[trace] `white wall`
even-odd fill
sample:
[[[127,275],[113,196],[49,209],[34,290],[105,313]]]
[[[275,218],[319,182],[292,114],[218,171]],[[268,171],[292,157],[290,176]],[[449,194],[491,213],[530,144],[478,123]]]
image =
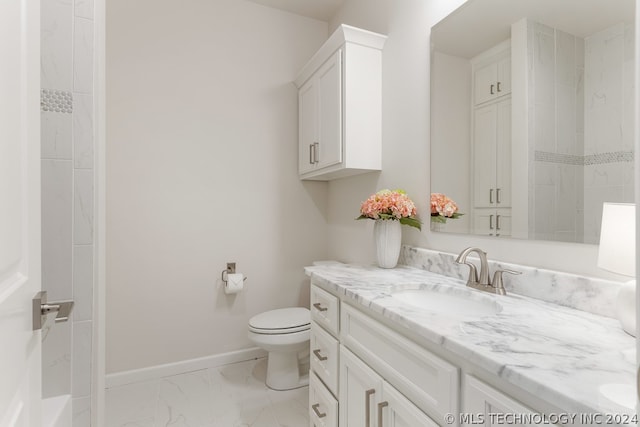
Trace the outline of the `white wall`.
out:
[[[404,0],[394,1],[348,0],[342,10],[330,23],[332,29],[341,22],[388,34],[383,54],[383,169],[381,173],[364,175],[335,181],[329,184],[329,257],[343,261],[369,263],[374,259],[372,221],[353,221],[361,202],[379,188],[404,188],[415,201],[424,219],[428,219],[428,204],[430,191],[429,172],[430,168],[429,141],[429,34],[431,26],[463,2],[439,0]],[[486,237],[433,233],[425,225],[422,232],[403,226],[403,241],[408,244],[456,253],[468,246],[480,246],[487,251],[491,259],[500,260],[606,278],[619,278],[596,268],[597,246],[556,242],[530,241],[513,239],[505,240]]]
[[[302,267],[327,256],[326,218],[327,184],[302,182],[297,177],[297,92],[292,82],[297,72],[328,37],[327,24],[239,0],[136,0],[110,0],[107,5],[107,126],[106,215],[107,373],[111,373],[228,352],[253,346],[246,337],[248,318],[265,310],[308,303],[308,281]],[[245,291],[233,297],[222,294],[220,273],[231,260],[248,278]]]

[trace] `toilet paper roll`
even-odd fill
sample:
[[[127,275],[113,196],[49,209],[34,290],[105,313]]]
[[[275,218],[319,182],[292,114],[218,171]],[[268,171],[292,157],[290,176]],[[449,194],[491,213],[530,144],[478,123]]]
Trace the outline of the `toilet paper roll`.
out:
[[[243,290],[244,282],[244,275],[241,273],[234,273],[232,274],[227,274],[227,281],[225,284],[225,290],[224,288],[226,294],[234,294],[239,292]]]

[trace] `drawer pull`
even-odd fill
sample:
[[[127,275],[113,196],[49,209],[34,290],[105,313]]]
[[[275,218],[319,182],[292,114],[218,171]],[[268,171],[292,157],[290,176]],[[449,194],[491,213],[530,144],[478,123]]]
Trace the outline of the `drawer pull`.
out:
[[[314,303],[313,306],[315,308],[319,311],[322,312],[329,310],[328,309],[327,307],[323,307],[322,308],[321,303]]]
[[[315,413],[318,418],[322,418],[326,416],[326,413],[321,413],[318,408],[320,407],[320,404],[314,404],[313,406],[312,404],[312,409]]]
[[[388,406],[388,402],[386,401],[378,403],[378,427],[383,427],[383,409]]]
[[[371,396],[375,393],[375,389],[370,389],[365,391],[365,421],[365,425],[366,427],[370,427],[370,404]]]
[[[319,349],[315,349],[317,350],[313,350],[313,354],[321,361],[327,360],[329,358],[326,356],[322,356],[321,354],[321,350]]]

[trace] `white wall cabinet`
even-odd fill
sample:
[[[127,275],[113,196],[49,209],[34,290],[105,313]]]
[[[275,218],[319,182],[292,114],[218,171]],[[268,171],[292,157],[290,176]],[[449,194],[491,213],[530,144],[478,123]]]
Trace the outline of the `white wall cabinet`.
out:
[[[510,56],[476,68],[474,75],[474,96],[475,104],[477,105],[511,94],[511,65]]]
[[[381,76],[382,50],[386,36],[348,26],[342,24],[305,66],[295,81],[298,91],[299,113],[299,139],[298,152],[299,174],[301,179],[328,180],[381,169]]]
[[[480,208],[478,209],[474,209],[473,222],[473,234],[502,237],[507,237],[511,236],[511,208],[505,208],[494,209],[490,208]]]
[[[510,207],[511,203],[511,99],[506,99],[501,101],[477,108],[474,112],[473,164],[474,176],[474,207]]]

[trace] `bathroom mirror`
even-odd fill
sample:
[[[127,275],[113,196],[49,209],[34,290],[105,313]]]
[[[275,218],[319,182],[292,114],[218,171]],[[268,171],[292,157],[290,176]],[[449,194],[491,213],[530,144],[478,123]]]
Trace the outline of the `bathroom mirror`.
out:
[[[433,231],[598,244],[603,202],[634,202],[633,134],[634,130],[634,0],[469,0],[431,29],[431,192],[445,194],[457,203],[463,216],[440,223],[431,223]]]

